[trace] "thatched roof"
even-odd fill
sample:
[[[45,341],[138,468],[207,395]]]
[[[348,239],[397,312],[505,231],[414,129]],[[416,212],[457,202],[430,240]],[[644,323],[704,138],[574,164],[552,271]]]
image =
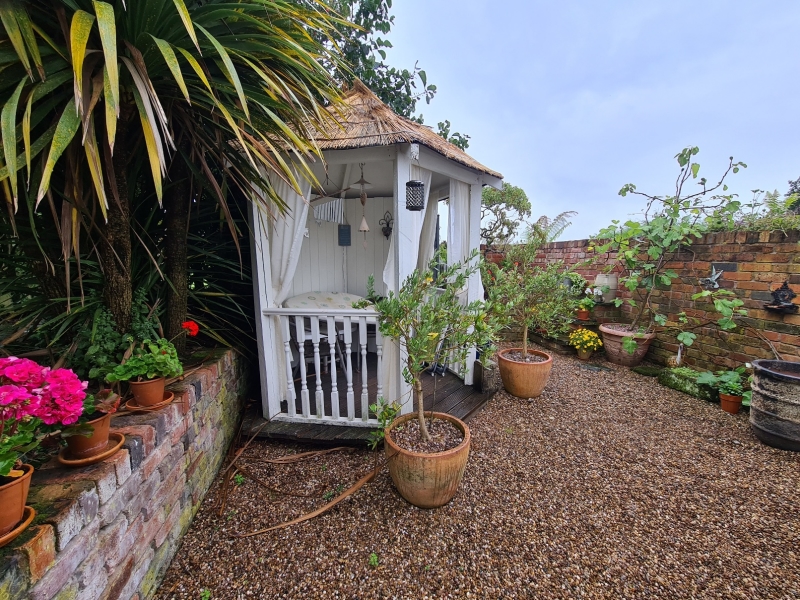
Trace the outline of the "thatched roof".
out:
[[[336,109],[329,109],[339,125],[332,123],[315,139],[322,150],[334,150],[393,145],[397,143],[418,143],[452,160],[472,169],[500,178],[501,174],[488,168],[472,158],[462,150],[444,139],[425,126],[396,114],[368,88],[360,80],[356,79],[351,89],[344,94],[344,103]]]

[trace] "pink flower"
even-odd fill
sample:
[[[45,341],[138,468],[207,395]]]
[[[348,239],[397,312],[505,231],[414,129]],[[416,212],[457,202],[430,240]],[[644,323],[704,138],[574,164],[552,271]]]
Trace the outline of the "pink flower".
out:
[[[0,387],[0,406],[6,406],[13,403],[20,403],[30,398],[30,393],[23,387],[15,385],[4,385]]]
[[[12,382],[21,384],[30,389],[37,387],[42,384],[49,369],[44,367],[29,359],[17,359],[13,357],[8,360],[8,364],[0,372],[0,374]]]

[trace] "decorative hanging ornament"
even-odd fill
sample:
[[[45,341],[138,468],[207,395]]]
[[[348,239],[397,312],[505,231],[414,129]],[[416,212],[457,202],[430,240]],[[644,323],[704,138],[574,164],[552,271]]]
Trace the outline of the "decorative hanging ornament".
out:
[[[365,189],[366,187],[372,185],[364,179],[363,168],[365,163],[360,163],[361,176],[359,180],[354,183],[360,186],[360,200],[362,207],[362,221],[358,231],[364,233],[364,239],[363,246],[365,250],[367,249],[366,233],[370,231],[365,216],[365,207],[367,199],[367,195]]]

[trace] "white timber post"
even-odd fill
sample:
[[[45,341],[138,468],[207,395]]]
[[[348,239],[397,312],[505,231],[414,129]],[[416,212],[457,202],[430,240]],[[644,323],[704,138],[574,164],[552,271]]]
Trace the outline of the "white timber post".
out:
[[[470,184],[469,213],[469,252],[480,248],[480,220],[482,196],[482,184]],[[468,283],[467,304],[477,300],[483,300],[482,293],[481,276],[480,272],[476,272],[471,275]],[[465,385],[472,385],[474,374],[474,363],[476,359],[476,347],[469,350],[464,378]],[[474,261],[478,261],[477,257]]]
[[[397,154],[394,166],[394,203],[395,225],[393,233],[396,237],[394,246],[396,271],[395,289],[399,291],[404,281],[416,268],[415,259],[418,247],[418,240],[413,239],[415,228],[414,218],[411,212],[407,210],[405,205],[406,193],[406,184],[410,178],[411,154],[411,146],[407,144],[402,144],[397,146]],[[397,390],[387,390],[389,397],[399,399],[402,405],[401,414],[406,414],[413,411],[413,399],[411,386],[403,379],[402,374],[407,356],[401,347],[399,354],[399,362],[395,365],[386,364],[386,369],[397,369]]]
[[[262,311],[271,305],[271,269],[269,257],[269,247],[267,229],[269,222],[256,203],[251,201],[250,208],[251,259],[254,294],[255,315],[258,349],[258,356],[262,403],[262,413],[264,418],[269,420],[280,412],[280,405],[282,393],[277,372],[278,362],[275,358],[276,352],[282,352],[283,348],[278,348],[275,328],[279,325],[276,318],[265,316]]]

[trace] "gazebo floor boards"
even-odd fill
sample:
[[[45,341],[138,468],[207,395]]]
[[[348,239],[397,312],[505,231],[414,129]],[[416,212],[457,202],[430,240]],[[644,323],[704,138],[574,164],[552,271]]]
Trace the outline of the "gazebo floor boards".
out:
[[[257,404],[253,404],[246,414],[241,433],[245,439],[249,439],[259,428],[263,426],[257,437],[263,439],[272,439],[326,445],[365,446],[372,428],[335,425],[292,423],[280,421],[267,422],[261,415],[261,407]],[[479,412],[490,398],[492,394],[482,394],[470,386],[464,385],[462,380],[453,374],[448,372],[443,376],[434,377],[426,374],[423,379],[424,400],[425,410],[431,410],[434,405],[434,383],[436,387],[435,401],[435,410],[453,415],[462,420],[467,422]],[[313,386],[310,391],[313,397]],[[314,381],[312,376],[309,383]],[[357,398],[357,405],[361,401]]]

